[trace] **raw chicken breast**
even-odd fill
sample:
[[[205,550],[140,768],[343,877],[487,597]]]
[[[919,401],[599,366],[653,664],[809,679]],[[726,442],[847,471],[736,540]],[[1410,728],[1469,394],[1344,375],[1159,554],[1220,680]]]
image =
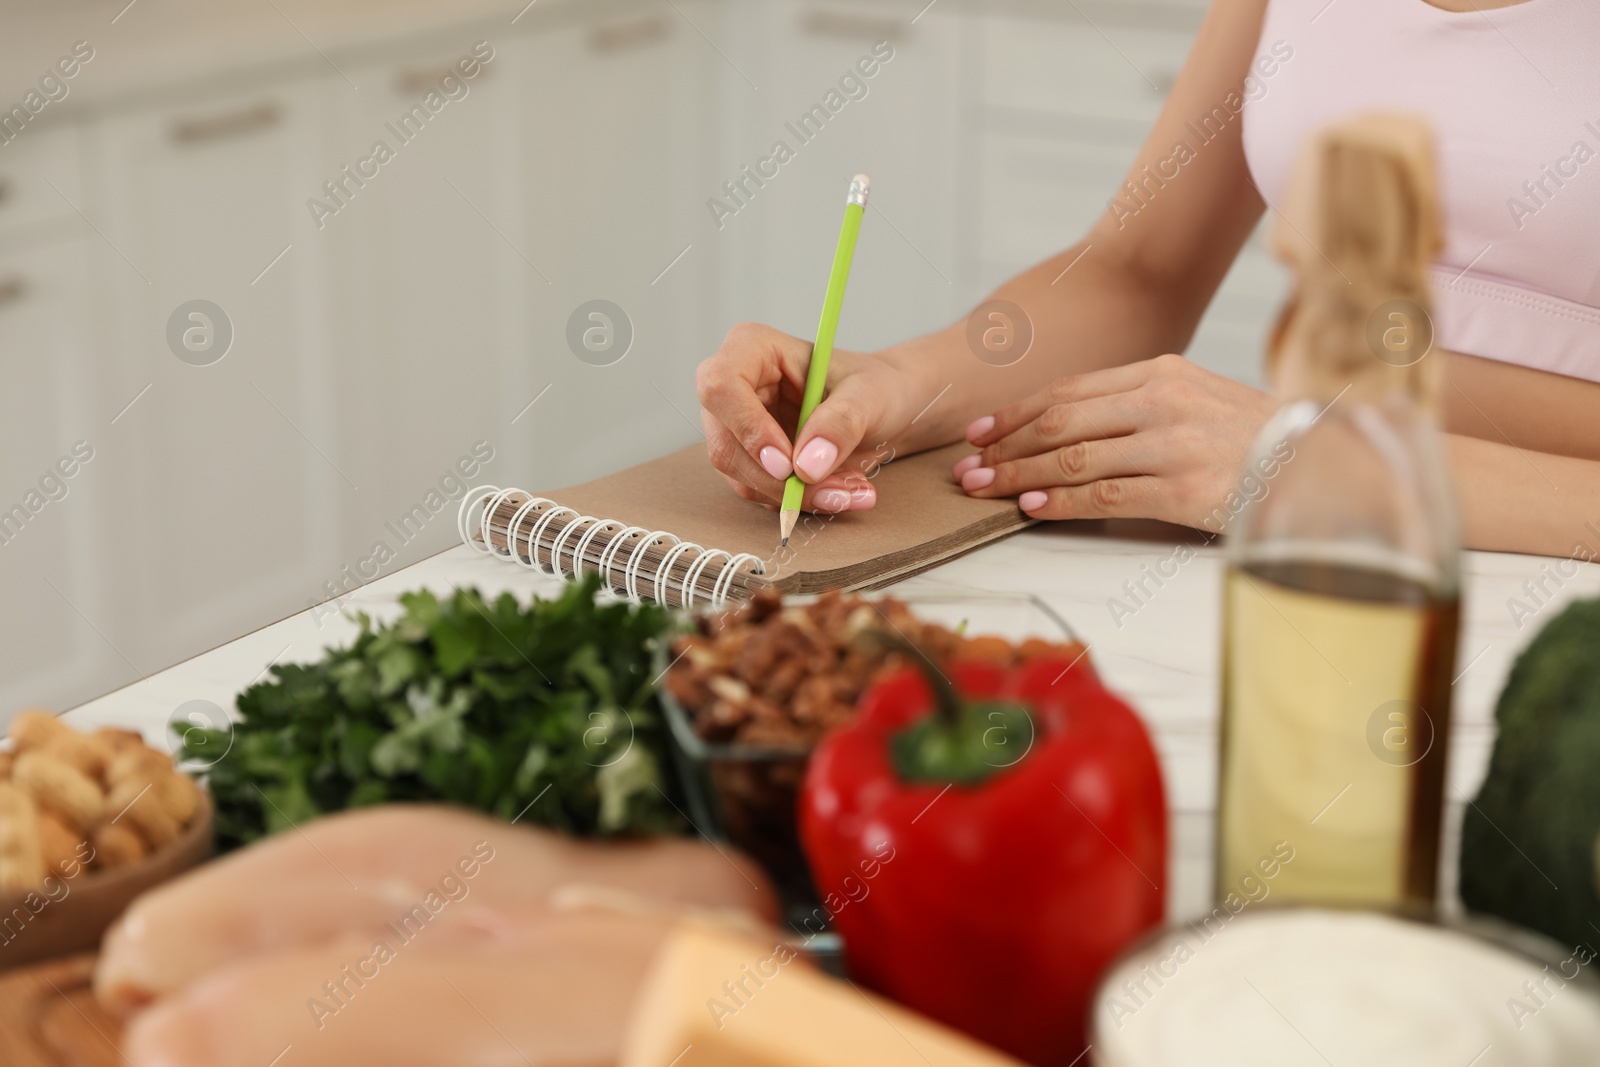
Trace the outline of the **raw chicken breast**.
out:
[[[775,899],[760,868],[731,851],[684,838],[616,844],[581,841],[447,806],[391,805],[330,816],[277,835],[194,871],[138,898],[106,936],[95,978],[96,996],[110,1009],[123,1012],[180,989],[206,973],[252,954],[300,946],[318,946],[342,937],[369,942],[388,929],[494,927],[494,914],[541,908],[577,896],[620,893],[695,909],[741,912],[767,921],[777,917]]]
[[[615,1063],[624,1024],[651,960],[676,921],[671,916],[581,912],[547,917],[494,944],[468,947],[430,943],[431,930],[408,944],[387,936],[385,955],[372,940],[346,940],[252,957],[214,972],[140,1014],[129,1029],[122,1049],[133,1067],[345,1067],[355,1064],[382,1064],[386,1067],[580,1067]]]

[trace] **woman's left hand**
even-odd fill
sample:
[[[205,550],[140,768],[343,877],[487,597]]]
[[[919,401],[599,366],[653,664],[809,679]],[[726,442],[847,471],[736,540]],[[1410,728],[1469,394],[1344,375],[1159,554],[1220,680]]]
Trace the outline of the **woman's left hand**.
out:
[[[1249,450],[1278,403],[1268,394],[1196,366],[1182,356],[1169,354],[1132,364],[1060,378],[1035,395],[971,423],[967,440],[984,450],[955,464],[952,474],[973,497],[1018,497],[1023,512],[1040,519],[1127,517],[1151,518],[1220,532],[1213,516],[1239,484]]]

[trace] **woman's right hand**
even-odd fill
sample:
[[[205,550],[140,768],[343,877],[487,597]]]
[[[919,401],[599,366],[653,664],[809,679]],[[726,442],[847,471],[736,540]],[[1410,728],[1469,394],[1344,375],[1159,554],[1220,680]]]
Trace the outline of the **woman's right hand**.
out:
[[[797,441],[791,443],[784,427],[793,425],[797,418],[813,344],[759,324],[746,323],[733,326],[716,354],[699,364],[697,390],[710,461],[738,495],[775,509],[781,502],[785,479],[796,469],[806,484],[803,509],[830,512],[869,509],[876,503],[876,492],[868,477],[894,454],[890,443],[910,421],[904,410],[910,392],[901,372],[880,357],[835,348],[831,357],[825,398],[812,413]]]

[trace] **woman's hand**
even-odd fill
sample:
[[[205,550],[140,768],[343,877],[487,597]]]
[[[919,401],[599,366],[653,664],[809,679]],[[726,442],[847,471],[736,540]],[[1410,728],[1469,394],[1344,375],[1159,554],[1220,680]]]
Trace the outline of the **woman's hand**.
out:
[[[716,354],[699,364],[697,390],[710,461],[738,495],[774,508],[780,504],[785,480],[794,469],[807,484],[803,508],[831,512],[872,508],[877,496],[868,476],[894,453],[886,446],[910,421],[902,410],[910,392],[900,372],[879,357],[835,349],[830,360],[827,395],[810,416],[797,442],[791,443],[784,428],[796,422],[812,348],[812,344],[760,324],[735,325]]]
[[[1179,355],[1165,355],[1128,365],[1060,378],[1039,393],[970,424],[967,439],[984,450],[955,464],[952,474],[974,497],[1018,497],[1021,510],[1040,519],[1123,517],[1154,518],[1198,528],[1238,485],[1249,449],[1277,405],[1272,396],[1200,368]]]

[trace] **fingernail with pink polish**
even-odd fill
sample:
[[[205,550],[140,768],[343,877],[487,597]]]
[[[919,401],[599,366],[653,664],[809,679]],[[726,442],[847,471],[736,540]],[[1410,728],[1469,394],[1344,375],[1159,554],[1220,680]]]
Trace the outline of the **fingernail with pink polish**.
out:
[[[758,455],[759,462],[765,471],[772,477],[779,480],[786,479],[792,471],[790,461],[785,453],[774,446],[769,445],[762,448]]]
[[[991,432],[995,425],[995,418],[991,415],[986,415],[975,420],[967,427],[966,436],[969,441],[975,443],[981,438]]]
[[[839,512],[847,510],[851,504],[851,494],[842,489],[830,488],[819,491],[814,495],[813,504],[819,510],[826,512]]]
[[[849,494],[850,500],[850,510],[855,511],[870,509],[875,506],[876,498],[876,492],[870,485],[851,489]]]
[[[970,491],[986,488],[994,482],[996,475],[995,469],[990,468],[978,467],[965,473],[960,481],[965,490]]]
[[[1042,508],[1047,502],[1048,498],[1046,493],[1042,491],[1029,491],[1020,495],[1018,499],[1019,508],[1026,512],[1031,512]]]
[[[974,454],[960,460],[952,467],[952,477],[959,482],[966,473],[981,464],[981,455]]]
[[[800,474],[808,481],[817,481],[830,473],[838,457],[838,447],[831,442],[821,437],[810,440],[796,459],[796,466]]]

